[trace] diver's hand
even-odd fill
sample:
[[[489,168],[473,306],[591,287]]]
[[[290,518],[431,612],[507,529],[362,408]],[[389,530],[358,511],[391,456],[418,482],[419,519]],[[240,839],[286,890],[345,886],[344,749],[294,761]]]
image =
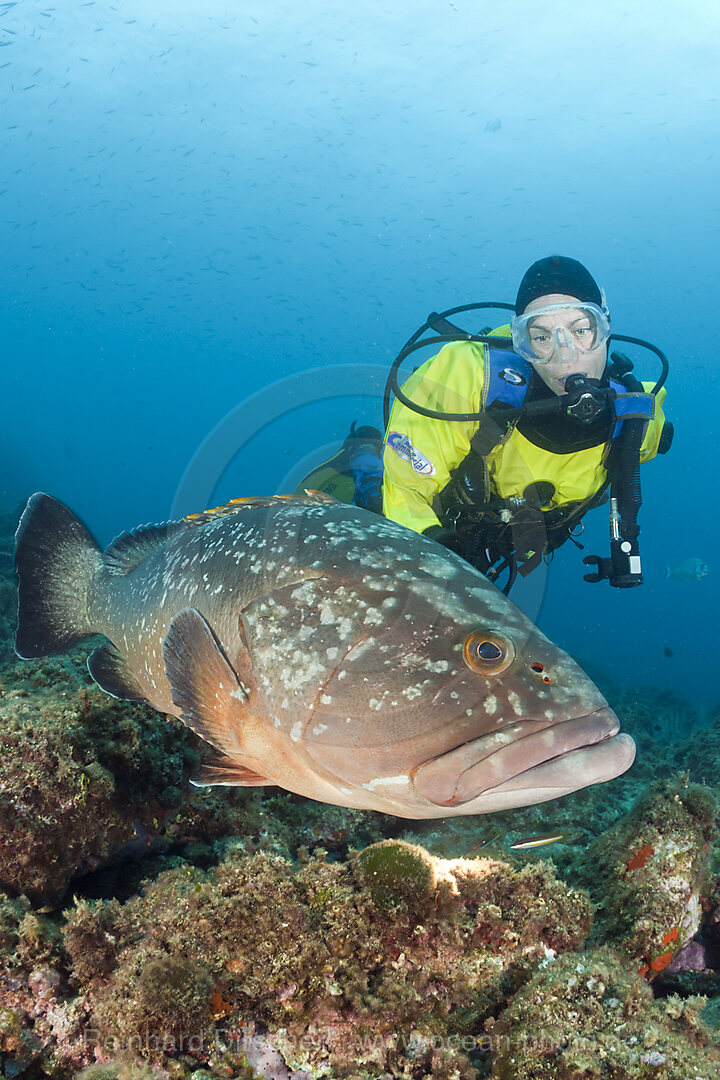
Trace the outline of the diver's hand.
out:
[[[429,537],[448,549],[466,559],[468,551],[466,542],[462,536],[455,532],[440,525],[433,525],[424,530],[423,535]]]

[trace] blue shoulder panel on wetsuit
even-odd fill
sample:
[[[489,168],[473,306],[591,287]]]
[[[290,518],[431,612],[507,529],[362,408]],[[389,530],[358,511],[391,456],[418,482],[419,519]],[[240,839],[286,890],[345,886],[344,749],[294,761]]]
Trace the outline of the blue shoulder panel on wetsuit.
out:
[[[616,395],[613,404],[616,417],[616,423],[613,430],[612,439],[616,438],[622,429],[623,421],[631,419],[642,419],[647,423],[652,418],[654,410],[654,400],[653,395],[647,392],[629,392],[622,384],[611,378],[610,384]]]
[[[489,347],[487,351],[487,359],[485,367],[485,376],[487,380],[486,408],[501,403],[513,408],[519,408],[524,402],[532,372],[532,365],[522,357],[508,350]]]

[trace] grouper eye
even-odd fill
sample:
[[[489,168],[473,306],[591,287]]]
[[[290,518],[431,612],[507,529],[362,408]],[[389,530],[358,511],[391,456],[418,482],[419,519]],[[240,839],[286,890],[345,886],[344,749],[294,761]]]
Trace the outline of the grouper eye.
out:
[[[464,661],[471,670],[479,674],[496,675],[507,669],[514,659],[515,651],[511,641],[501,633],[495,630],[477,629],[470,633],[464,642],[463,653]]]

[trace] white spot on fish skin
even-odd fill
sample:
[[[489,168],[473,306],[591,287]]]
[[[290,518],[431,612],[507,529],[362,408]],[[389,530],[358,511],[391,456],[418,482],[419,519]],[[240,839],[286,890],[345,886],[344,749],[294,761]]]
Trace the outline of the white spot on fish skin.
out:
[[[489,695],[484,702],[484,706],[485,712],[489,715],[494,715],[498,710],[498,701],[496,695]]]
[[[327,725],[321,723],[317,725],[311,730],[314,735],[320,735],[327,730]]]
[[[311,604],[315,603],[316,591],[313,581],[307,581],[298,586],[291,594],[292,599],[300,603],[306,602]]]
[[[460,568],[454,565],[451,561],[436,555],[424,556],[422,563],[422,569],[427,572],[433,577],[442,579],[449,580],[458,575]]]
[[[230,697],[237,700],[244,701],[246,697],[246,691],[242,688],[238,687],[238,688],[234,690],[229,692]]]
[[[382,699],[371,698],[368,703],[369,708],[374,711],[380,711],[382,707],[383,703]]]
[[[345,723],[351,723],[353,719],[352,717],[346,717]]]
[[[408,776],[406,774],[390,777],[382,777],[374,779],[362,785],[365,790],[374,791],[377,786],[382,785],[407,785],[408,781]]]
[[[449,660],[442,659],[434,662],[429,661],[424,664],[424,669],[436,673],[440,673],[448,671],[450,667]]]
[[[375,609],[368,608],[365,615],[364,624],[369,625],[382,625],[385,620],[381,612]]]
[[[337,658],[339,651],[339,649],[335,647],[330,647],[326,649],[326,655],[328,659],[333,660]]]
[[[331,696],[327,694],[323,694],[321,697],[321,703],[326,705],[331,703],[332,702],[332,698]]]
[[[511,690],[508,694],[508,702],[516,716],[524,715],[521,700],[517,693]]]

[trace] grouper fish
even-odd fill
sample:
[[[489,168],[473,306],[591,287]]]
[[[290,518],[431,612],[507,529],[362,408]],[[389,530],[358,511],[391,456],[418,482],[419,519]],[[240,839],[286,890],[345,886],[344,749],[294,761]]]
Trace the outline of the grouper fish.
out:
[[[635,746],[596,687],[569,656],[552,644],[502,592],[457,555],[402,526],[320,495],[244,499],[182,520],[122,534],[103,552],[78,518],[63,504],[40,492],[30,498],[17,530],[16,560],[19,582],[19,615],[15,649],[24,660],[52,654],[91,634],[107,637],[87,661],[93,679],[111,695],[148,704],[179,719],[221,753],[197,778],[199,784],[276,785],[319,801],[417,819],[476,814],[541,802],[622,774],[634,760]]]

